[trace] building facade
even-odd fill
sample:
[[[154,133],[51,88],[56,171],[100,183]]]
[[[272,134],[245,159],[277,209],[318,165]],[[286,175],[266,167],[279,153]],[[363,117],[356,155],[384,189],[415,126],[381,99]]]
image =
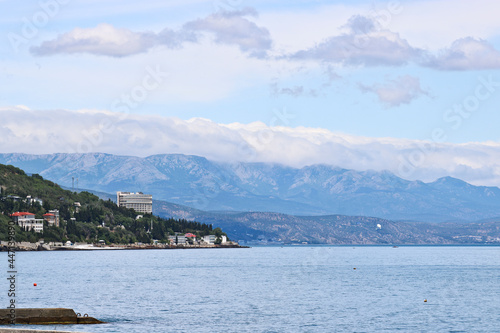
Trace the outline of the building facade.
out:
[[[49,225],[50,226],[54,226],[58,227],[60,226],[59,211],[57,210],[50,210],[48,213],[43,215],[44,219]]]
[[[152,214],[152,195],[144,194],[141,192],[136,193],[126,192],[117,192],[117,205],[120,207],[125,207],[131,209],[133,209],[138,212]]]
[[[168,236],[171,245],[172,244],[176,244],[174,245],[181,244],[185,244],[187,243],[187,239],[186,236],[179,234],[180,235],[176,235],[172,236],[173,235]]]
[[[215,244],[216,240],[216,236],[214,235],[208,235],[206,236],[205,236],[201,239],[206,243],[211,244]],[[221,238],[221,244],[226,244],[227,242],[227,237],[224,235],[222,235]]]
[[[28,231],[33,230],[38,233],[42,233],[43,231],[43,219],[35,219],[35,214],[27,212],[17,212],[10,215],[12,217],[13,221],[17,223],[20,227]]]

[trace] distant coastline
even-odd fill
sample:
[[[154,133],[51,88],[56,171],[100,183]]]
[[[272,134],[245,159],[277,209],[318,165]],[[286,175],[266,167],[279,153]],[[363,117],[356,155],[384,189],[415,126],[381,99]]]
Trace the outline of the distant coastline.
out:
[[[57,246],[41,243],[40,242],[36,243],[22,242],[16,243],[16,247],[8,247],[8,242],[1,241],[0,244],[0,252],[14,251],[17,252],[40,251],[89,251],[112,250],[140,250],[163,249],[203,249],[226,248],[250,248],[247,246],[242,246],[237,243],[220,245],[211,244],[197,245],[193,245],[181,244],[177,245],[155,244],[156,245],[148,244],[112,244],[108,245],[88,244],[81,244],[66,246]]]
[[[95,251],[130,250],[156,250],[163,249],[167,250],[184,249],[216,249],[266,247],[274,247],[278,248],[287,247],[391,247],[395,248],[414,247],[500,247],[499,243],[454,243],[432,244],[266,244],[252,244],[252,246],[240,245],[236,243],[223,245],[215,245],[211,244],[199,245],[172,245],[158,244],[154,245],[148,244],[113,244],[107,245],[89,244],[85,244],[66,246],[52,246],[41,243],[30,243],[26,242],[16,243],[16,247],[8,247],[6,242],[1,241],[0,244],[0,252],[14,251],[19,252],[48,251]]]

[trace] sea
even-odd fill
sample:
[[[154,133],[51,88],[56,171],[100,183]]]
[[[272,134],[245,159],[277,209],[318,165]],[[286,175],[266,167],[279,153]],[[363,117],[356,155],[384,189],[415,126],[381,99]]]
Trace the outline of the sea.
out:
[[[62,251],[16,253],[16,303],[18,307],[65,307],[107,322],[99,325],[30,326],[16,325],[16,328],[35,328],[49,330],[96,332],[361,332],[500,332],[500,247],[478,246],[277,246],[228,249]],[[0,254],[4,276],[0,281],[2,307],[9,304],[7,276],[8,264],[7,252]]]

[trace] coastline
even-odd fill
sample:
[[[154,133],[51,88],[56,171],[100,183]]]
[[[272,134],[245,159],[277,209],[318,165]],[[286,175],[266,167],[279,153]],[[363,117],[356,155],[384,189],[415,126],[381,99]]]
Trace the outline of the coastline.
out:
[[[35,329],[15,328],[0,328],[0,333],[76,333],[76,332],[56,330],[43,330]],[[84,332],[77,332],[80,333],[86,333]]]
[[[174,245],[157,244],[153,245],[149,244],[112,244],[108,245],[90,244],[79,244],[68,246],[53,246],[41,243],[27,243],[29,242],[16,243],[16,247],[11,247],[7,246],[7,242],[0,241],[0,252],[6,252],[10,251],[18,252],[51,251],[102,251],[125,250],[156,250],[163,249],[167,250],[209,249],[248,248],[257,247],[324,247],[390,247],[394,248],[405,247],[500,247],[500,244],[457,243],[447,244],[355,244],[275,244],[271,245],[253,244],[251,246],[237,244],[239,243],[217,245],[213,244],[193,245],[188,245],[184,244]]]
[[[219,245],[211,244],[204,244],[188,245],[184,244],[174,245],[157,244],[153,245],[149,244],[112,244],[108,245],[88,244],[80,244],[65,246],[57,246],[41,243],[30,243],[26,242],[16,243],[16,247],[9,247],[7,242],[1,241],[0,244],[0,252],[14,251],[17,252],[46,251],[91,251],[114,250],[140,250],[163,249],[203,249],[226,248],[250,248],[247,246],[242,246],[236,243],[230,244],[223,244]]]

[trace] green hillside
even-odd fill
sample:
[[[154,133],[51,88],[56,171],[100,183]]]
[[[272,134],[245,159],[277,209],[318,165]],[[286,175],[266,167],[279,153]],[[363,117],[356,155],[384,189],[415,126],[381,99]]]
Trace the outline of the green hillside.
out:
[[[93,194],[86,192],[78,193],[64,190],[54,183],[44,179],[36,174],[29,176],[22,170],[15,167],[0,164],[0,240],[7,240],[8,223],[11,219],[9,215],[18,211],[34,213],[37,219],[41,219],[49,210],[58,209],[60,213],[60,227],[50,226],[44,222],[44,230],[43,234],[32,231],[25,231],[16,225],[16,241],[26,241],[35,242],[42,238],[47,242],[84,242],[91,243],[104,239],[106,243],[125,244],[138,242],[149,243],[154,239],[166,243],[169,235],[177,233],[192,233],[199,237],[211,234],[219,235],[224,233],[218,228],[213,230],[211,225],[183,220],[165,219],[144,213],[142,218],[136,219],[139,214],[134,210],[116,206],[111,200],[103,201]],[[27,195],[41,200],[42,202],[26,200]],[[81,206],[77,211],[74,204],[80,202]]]

